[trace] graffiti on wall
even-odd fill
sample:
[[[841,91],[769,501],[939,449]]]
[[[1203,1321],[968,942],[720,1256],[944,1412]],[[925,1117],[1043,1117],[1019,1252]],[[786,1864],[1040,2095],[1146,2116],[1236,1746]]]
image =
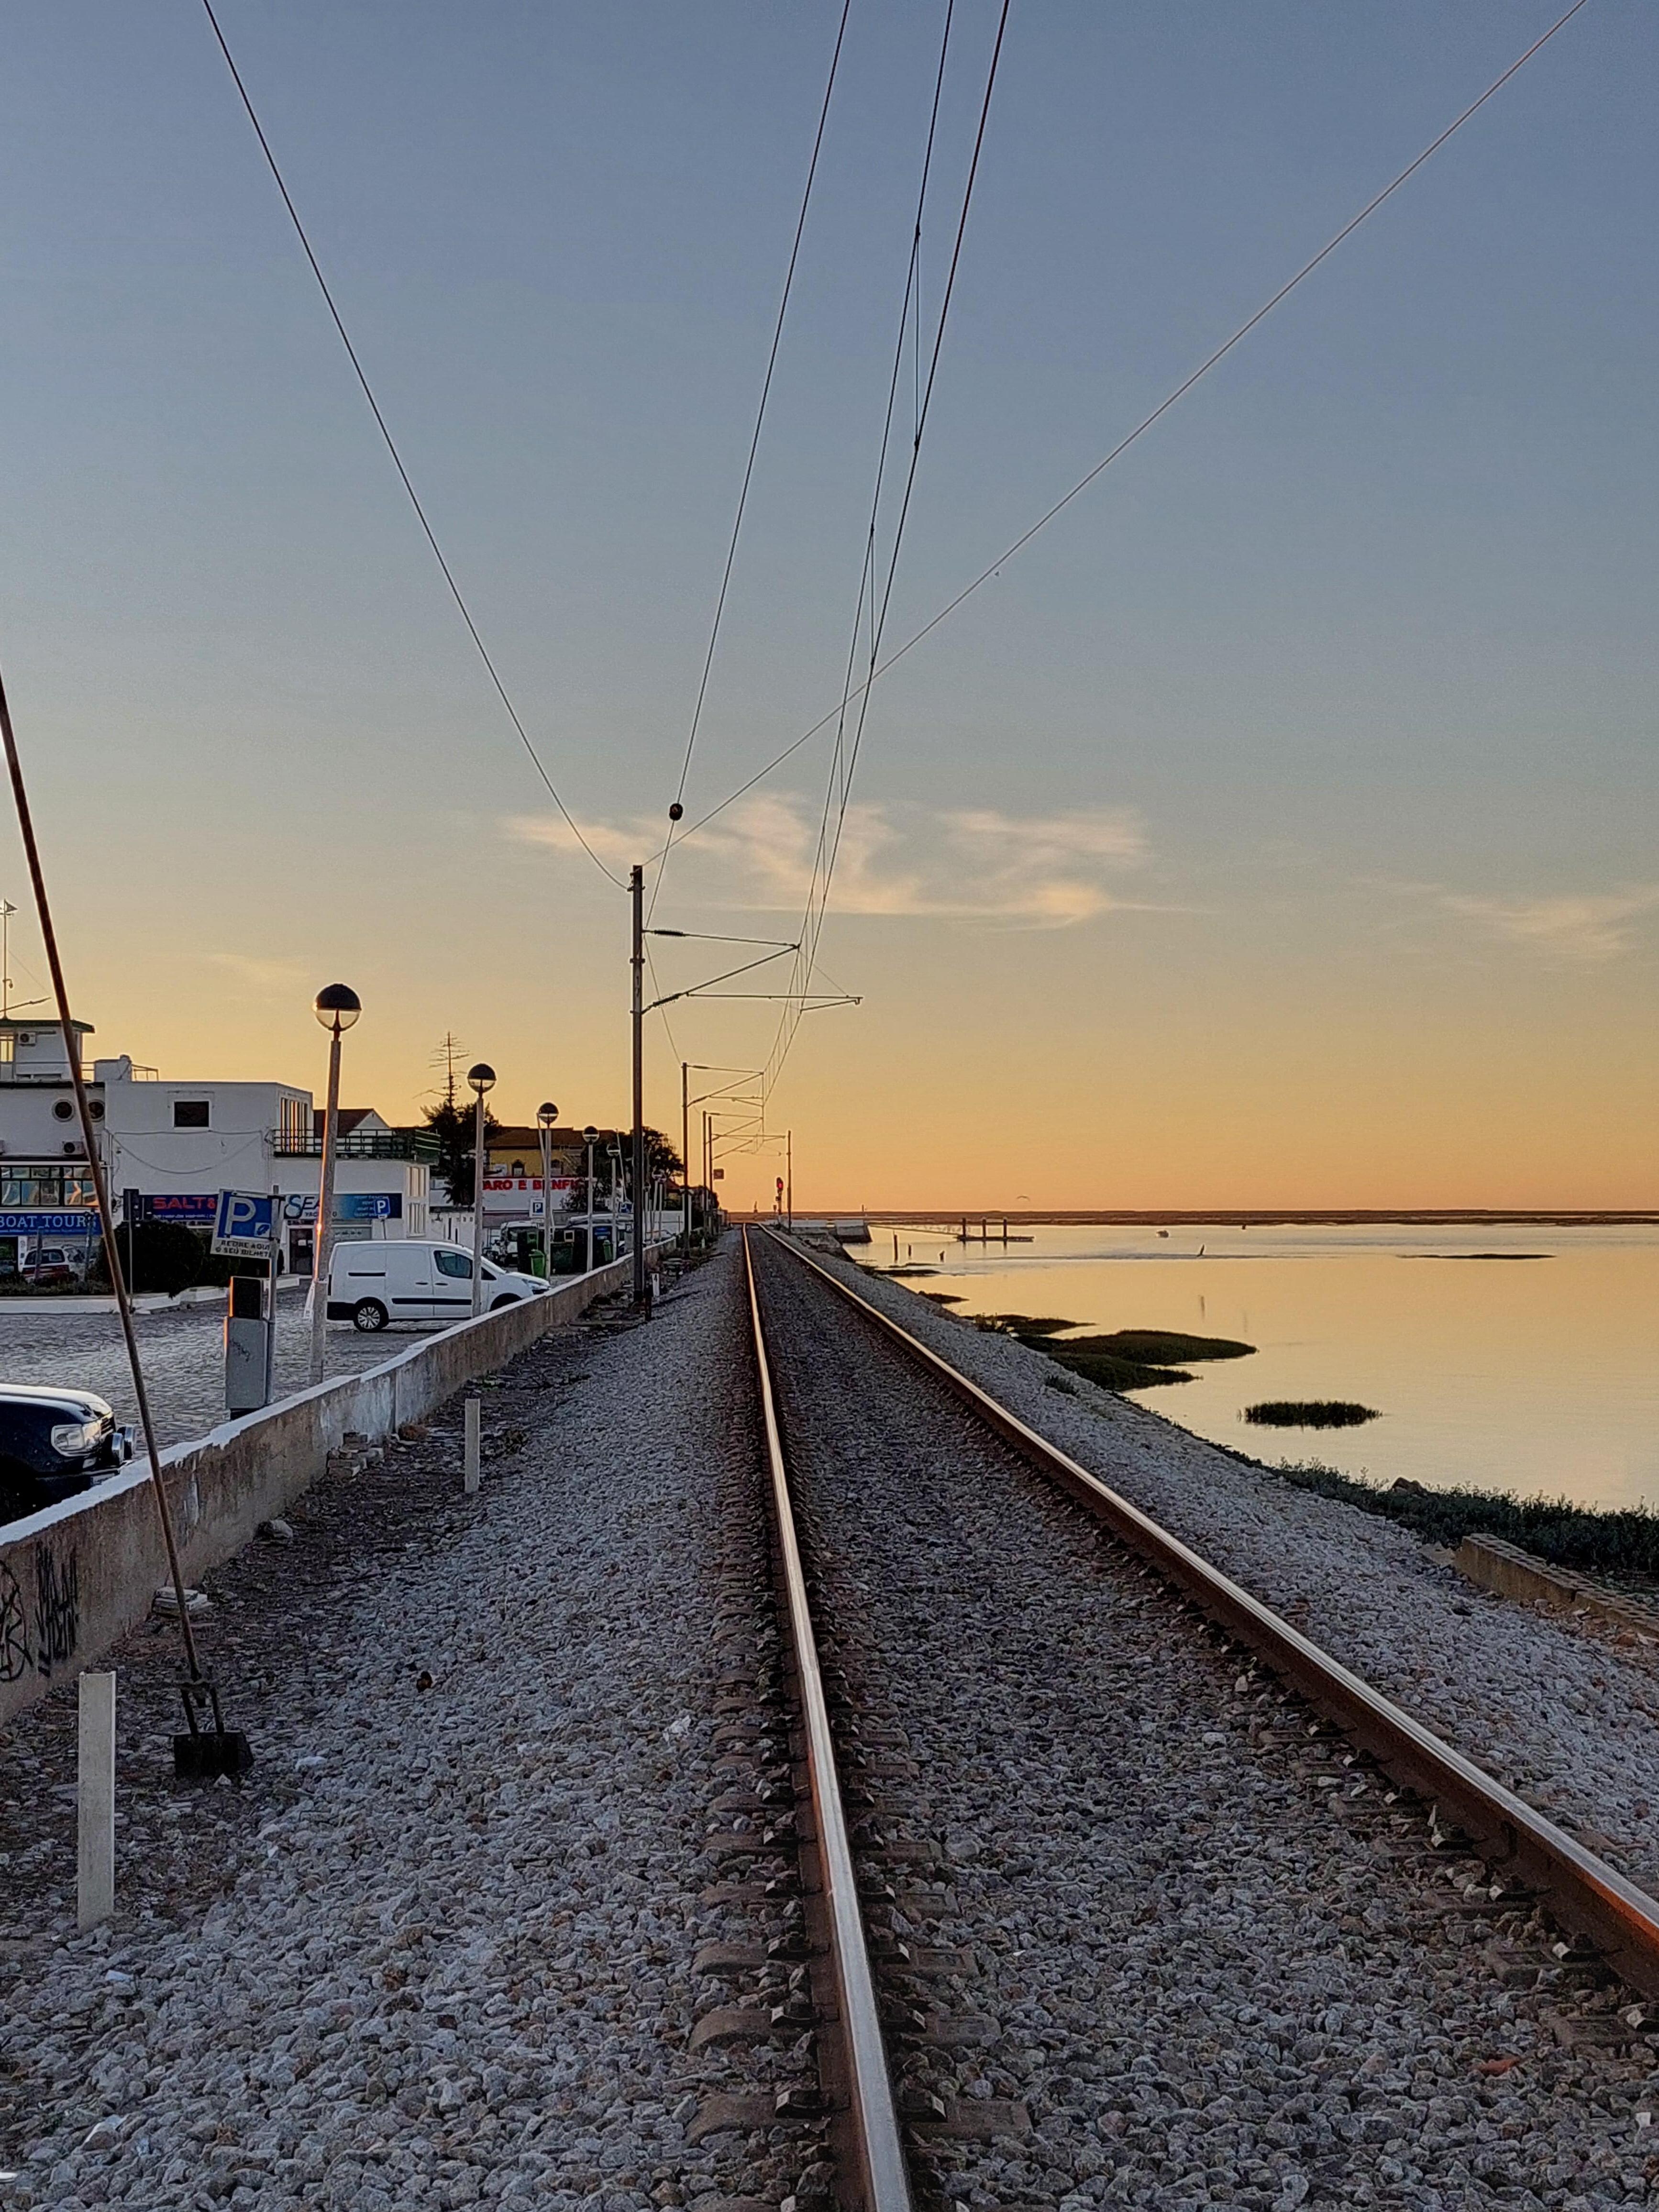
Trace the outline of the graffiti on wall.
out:
[[[80,1638],[79,1553],[72,1546],[60,1557],[47,1542],[41,1542],[33,1546],[33,1597],[32,1608],[11,1562],[0,1559],[0,1685],[16,1682],[33,1669],[47,1677],[74,1657]]]
[[[46,1543],[35,1546],[36,1583],[35,1621],[37,1666],[45,1675],[72,1657],[78,1638],[79,1621],[78,1581],[78,1553],[71,1547],[65,1560],[60,1563]]]
[[[9,1565],[0,1560],[0,1684],[17,1680],[29,1670],[31,1660],[27,1611],[18,1582]]]

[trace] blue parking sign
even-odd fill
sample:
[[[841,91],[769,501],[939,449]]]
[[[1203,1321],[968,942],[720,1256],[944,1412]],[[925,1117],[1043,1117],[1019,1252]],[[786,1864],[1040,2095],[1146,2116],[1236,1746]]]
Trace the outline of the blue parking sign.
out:
[[[269,1258],[275,1226],[276,1203],[270,1195],[223,1190],[218,1194],[212,1244],[214,1253],[228,1256],[258,1259]]]

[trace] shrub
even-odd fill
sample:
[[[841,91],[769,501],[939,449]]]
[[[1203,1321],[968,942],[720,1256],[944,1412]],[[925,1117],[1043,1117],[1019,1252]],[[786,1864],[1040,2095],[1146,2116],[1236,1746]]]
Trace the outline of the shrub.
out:
[[[1607,1510],[1584,1506],[1567,1498],[1520,1498],[1509,1492],[1486,1492],[1462,1486],[1437,1490],[1404,1478],[1388,1486],[1312,1462],[1264,1468],[1262,1471],[1292,1485],[1406,1525],[1426,1540],[1451,1548],[1470,1533],[1496,1535],[1553,1563],[1584,1571],[1659,1580],[1659,1517],[1644,1507]]]

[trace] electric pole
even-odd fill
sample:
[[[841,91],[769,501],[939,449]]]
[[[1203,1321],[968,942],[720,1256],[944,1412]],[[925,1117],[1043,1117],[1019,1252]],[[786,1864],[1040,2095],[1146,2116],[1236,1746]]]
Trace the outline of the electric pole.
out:
[[[644,1225],[647,1206],[642,1054],[643,1030],[644,931],[642,866],[633,866],[629,878],[632,915],[632,1160],[633,1204],[632,1289],[635,1305],[642,1307],[646,1302],[647,1285]]]
[[[683,1252],[689,1256],[690,1246],[691,1220],[691,1195],[689,1139],[689,1064],[682,1062],[682,1125],[683,1234],[682,1238]]]

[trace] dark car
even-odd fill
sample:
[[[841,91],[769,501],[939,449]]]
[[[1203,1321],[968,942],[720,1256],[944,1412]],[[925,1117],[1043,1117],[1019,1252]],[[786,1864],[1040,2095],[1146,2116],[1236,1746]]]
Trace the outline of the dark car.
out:
[[[120,1468],[132,1455],[131,1431],[117,1425],[111,1405],[95,1395],[78,1389],[0,1384],[0,1523],[20,1519],[84,1491]]]

